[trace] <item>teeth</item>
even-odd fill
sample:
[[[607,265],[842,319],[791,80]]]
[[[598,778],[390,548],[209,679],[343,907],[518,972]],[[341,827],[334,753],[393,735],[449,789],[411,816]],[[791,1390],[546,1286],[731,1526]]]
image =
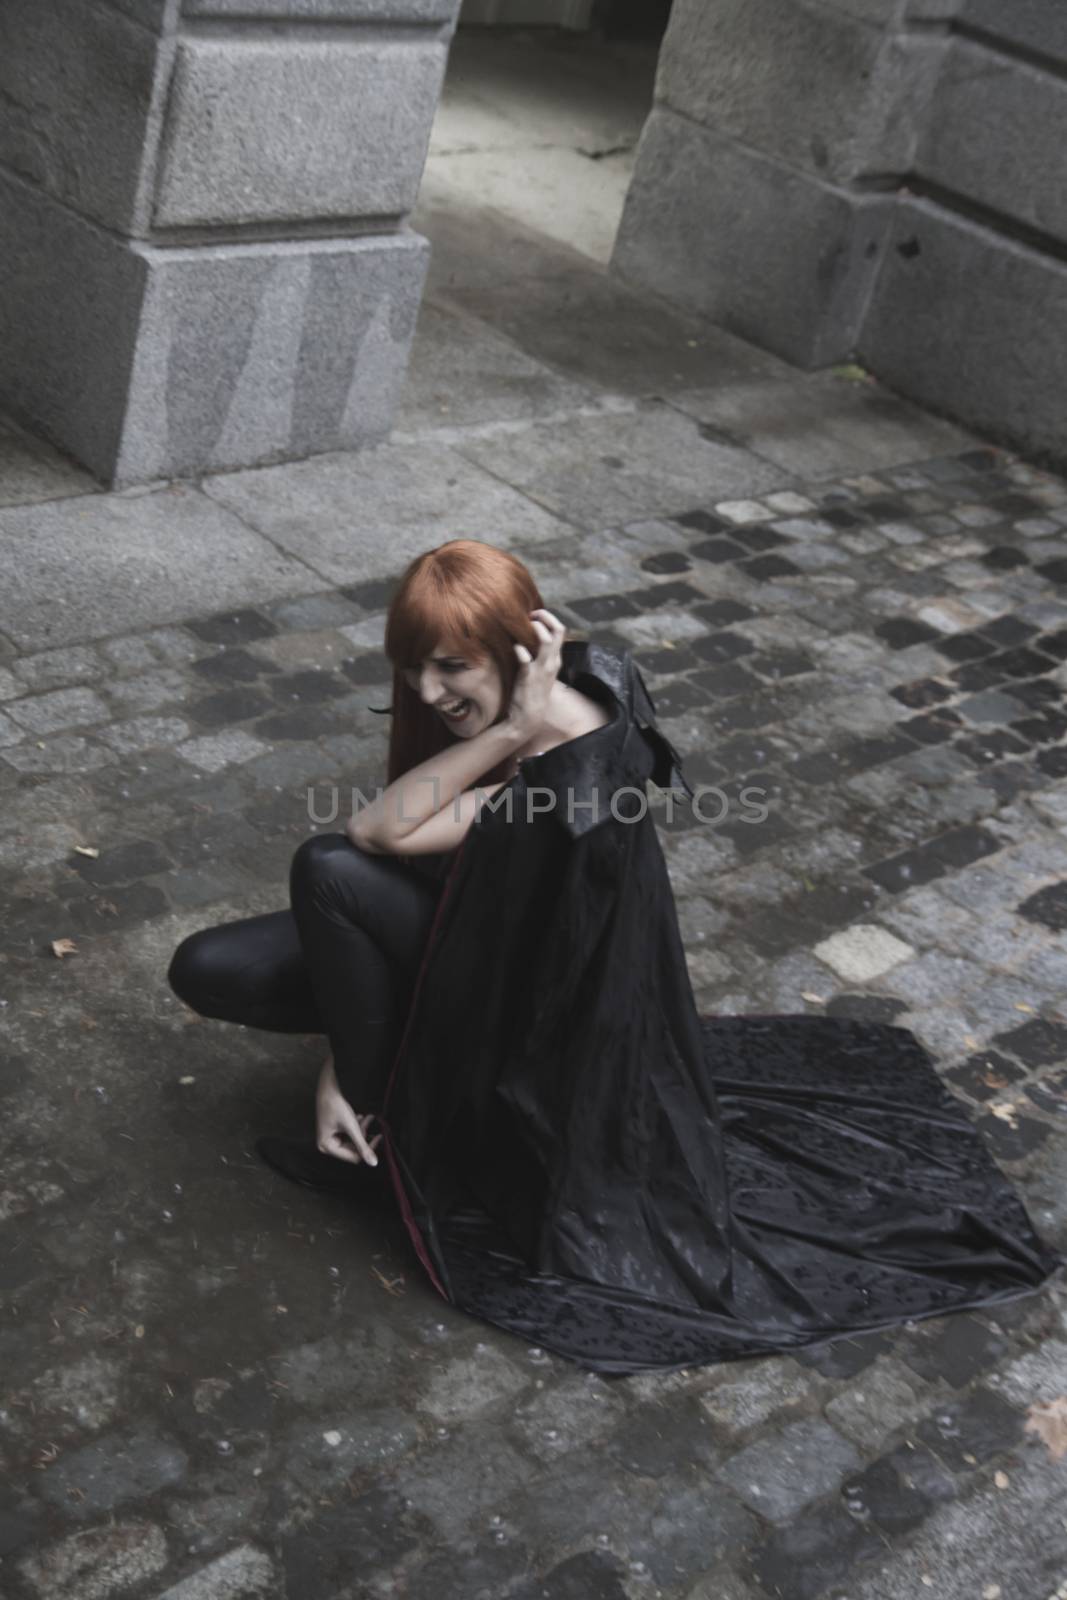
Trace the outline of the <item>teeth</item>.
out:
[[[466,707],[467,702],[465,700],[456,703],[450,706],[443,706],[442,709],[446,714],[457,714]]]

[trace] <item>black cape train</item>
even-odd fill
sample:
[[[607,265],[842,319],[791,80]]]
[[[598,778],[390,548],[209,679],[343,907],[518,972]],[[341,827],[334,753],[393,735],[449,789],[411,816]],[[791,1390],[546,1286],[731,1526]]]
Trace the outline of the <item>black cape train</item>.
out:
[[[561,678],[610,708],[611,724],[521,764],[507,810],[483,811],[450,863],[381,1116],[389,1170],[413,1245],[437,1289],[456,1306],[595,1371],[620,1374],[751,1356],[1020,1296],[1041,1286],[1062,1259],[1037,1237],[1022,1203],[912,1033],[883,1024],[805,1016],[715,1017],[697,1014],[666,867],[652,815],[640,813],[646,782],[688,790],[677,752],[655,726],[654,707],[631,656],[573,641],[564,646]]]

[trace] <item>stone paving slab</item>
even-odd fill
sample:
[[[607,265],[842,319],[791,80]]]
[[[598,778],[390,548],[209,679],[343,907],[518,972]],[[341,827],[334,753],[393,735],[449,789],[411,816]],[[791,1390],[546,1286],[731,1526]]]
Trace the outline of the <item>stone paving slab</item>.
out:
[[[10,424],[0,420],[0,506],[17,505],[54,500],[68,495],[72,496],[93,493],[99,488],[90,475],[44,442],[30,437]]]
[[[441,301],[474,314],[549,368],[611,391],[634,395],[671,395],[683,391],[725,386],[752,379],[795,376],[795,370],[774,356],[661,302],[640,297],[619,281],[595,270],[589,262],[561,265],[558,260],[545,271],[468,285],[453,280],[439,289]],[[434,268],[436,284],[453,268],[466,276],[471,270],[456,260],[462,250],[471,255],[469,240],[454,244],[439,235],[442,259]],[[479,230],[489,228],[488,248],[494,265],[500,259],[490,213],[489,223],[479,221]]]
[[[6,580],[0,593],[0,628],[23,650],[33,651],[114,634],[117,615],[130,632],[229,604],[240,605],[317,588],[317,574],[270,545],[212,498],[193,486],[174,485],[143,494],[88,496],[0,511],[0,538],[4,545]]]
[[[945,454],[963,451],[977,442],[960,427],[931,418],[907,402],[888,394],[854,370],[850,375],[761,376],[704,389],[688,389],[672,394],[672,403],[697,420],[779,466],[787,475],[809,479],[879,471],[933,450]]]
[[[582,528],[595,529],[611,523],[681,513],[716,487],[719,495],[742,489],[781,487],[782,471],[744,450],[706,439],[692,420],[658,402],[650,402],[633,415],[590,417],[537,424],[515,435],[471,440],[459,447],[467,458],[497,473],[557,515]]]
[[[675,474],[686,417],[629,400],[609,423],[641,486],[596,515],[600,481],[559,480],[554,511],[538,503],[565,449],[557,423],[493,437],[476,421],[429,450],[416,444],[211,479],[202,487],[27,507],[0,517],[40,518],[57,564],[33,557],[32,522],[21,524],[22,589],[3,626],[26,643],[2,663],[0,870],[7,914],[0,929],[0,1372],[0,1587],[15,1600],[216,1600],[220,1597],[439,1600],[913,1600],[915,1594],[1053,1600],[1062,1582],[1064,1467],[1027,1421],[1067,1395],[1067,1290],[776,1357],[608,1382],[453,1313],[427,1286],[395,1218],[361,1215],[269,1175],[251,1152],[260,1131],[308,1127],[321,1043],[211,1025],[184,1011],[164,983],[169,952],[193,928],[283,906],[289,857],[309,831],[308,785],[327,818],[331,789],[380,782],[385,756],[381,630],[391,585],[411,553],[464,530],[521,553],[574,633],[632,646],[709,819],[657,808],[698,1005],[709,1012],[805,1011],[899,1021],[922,1037],[1052,1242],[1067,1248],[1067,705],[1067,484],[984,447],[943,450],[937,423],[910,457],[828,480],[822,473]],[[78,510],[86,510],[84,554],[147,550],[144,585],[100,583],[63,633],[30,583],[55,576],[75,604]],[[578,418],[592,470],[598,429]]]
[[[463,342],[456,341],[456,317],[428,300],[424,300],[396,426],[397,432],[491,421],[525,419],[577,408],[595,399],[594,390],[555,374],[473,316],[465,321]]]
[[[520,539],[535,542],[559,535],[563,531],[555,517],[510,485],[450,449],[424,443],[384,446],[357,454],[330,454],[299,463],[216,476],[204,482],[207,495],[312,569],[323,584],[351,584],[395,575],[414,556],[432,545],[459,536],[487,539],[508,548]]]

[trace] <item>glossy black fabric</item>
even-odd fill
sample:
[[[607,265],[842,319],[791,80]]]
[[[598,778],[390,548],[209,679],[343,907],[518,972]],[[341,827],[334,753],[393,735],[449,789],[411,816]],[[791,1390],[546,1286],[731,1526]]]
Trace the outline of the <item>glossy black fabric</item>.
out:
[[[429,857],[430,872],[411,872],[409,860],[357,850],[340,834],[323,834],[306,839],[294,854],[290,875],[290,909],[224,923],[192,934],[177,947],[167,975],[176,994],[201,1015],[278,1032],[323,1033],[328,1035],[340,1090],[358,1113],[378,1112],[409,1005],[419,964],[441,889],[432,872],[445,858]]]
[[[645,781],[683,783],[676,753],[655,728],[653,707],[633,662],[594,645],[566,644],[562,677],[613,710],[612,724],[523,763],[512,784],[513,815],[483,811],[456,856],[437,909],[385,1103],[385,1150],[411,1237],[436,1286],[459,1307],[597,1371],[623,1373],[746,1356],[1013,1297],[1039,1287],[1061,1260],[1037,1238],[1021,1203],[913,1035],[895,1027],[808,1017],[700,1018],[695,1007],[666,868],[652,816],[617,821],[608,808],[613,791],[620,818],[639,814]],[[528,816],[525,796],[540,788],[535,801],[555,808]],[[598,793],[599,820],[582,808]]]

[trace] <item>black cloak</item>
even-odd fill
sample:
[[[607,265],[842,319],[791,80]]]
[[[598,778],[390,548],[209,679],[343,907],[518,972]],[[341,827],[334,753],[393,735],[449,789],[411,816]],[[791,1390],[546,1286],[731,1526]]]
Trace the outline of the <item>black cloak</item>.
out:
[[[646,782],[688,789],[677,752],[655,726],[654,707],[633,659],[588,642],[564,644],[561,678],[611,709],[611,723],[521,764],[518,773],[470,828],[446,876],[380,1119],[390,1174],[413,1245],[436,1287],[453,1305],[598,1372],[620,1374],[745,1357],[1018,1297],[1038,1288],[1063,1260],[1037,1237],[1022,1203],[913,1034],[896,1026],[807,1016],[717,1017],[697,1014],[664,857],[646,799]]]

